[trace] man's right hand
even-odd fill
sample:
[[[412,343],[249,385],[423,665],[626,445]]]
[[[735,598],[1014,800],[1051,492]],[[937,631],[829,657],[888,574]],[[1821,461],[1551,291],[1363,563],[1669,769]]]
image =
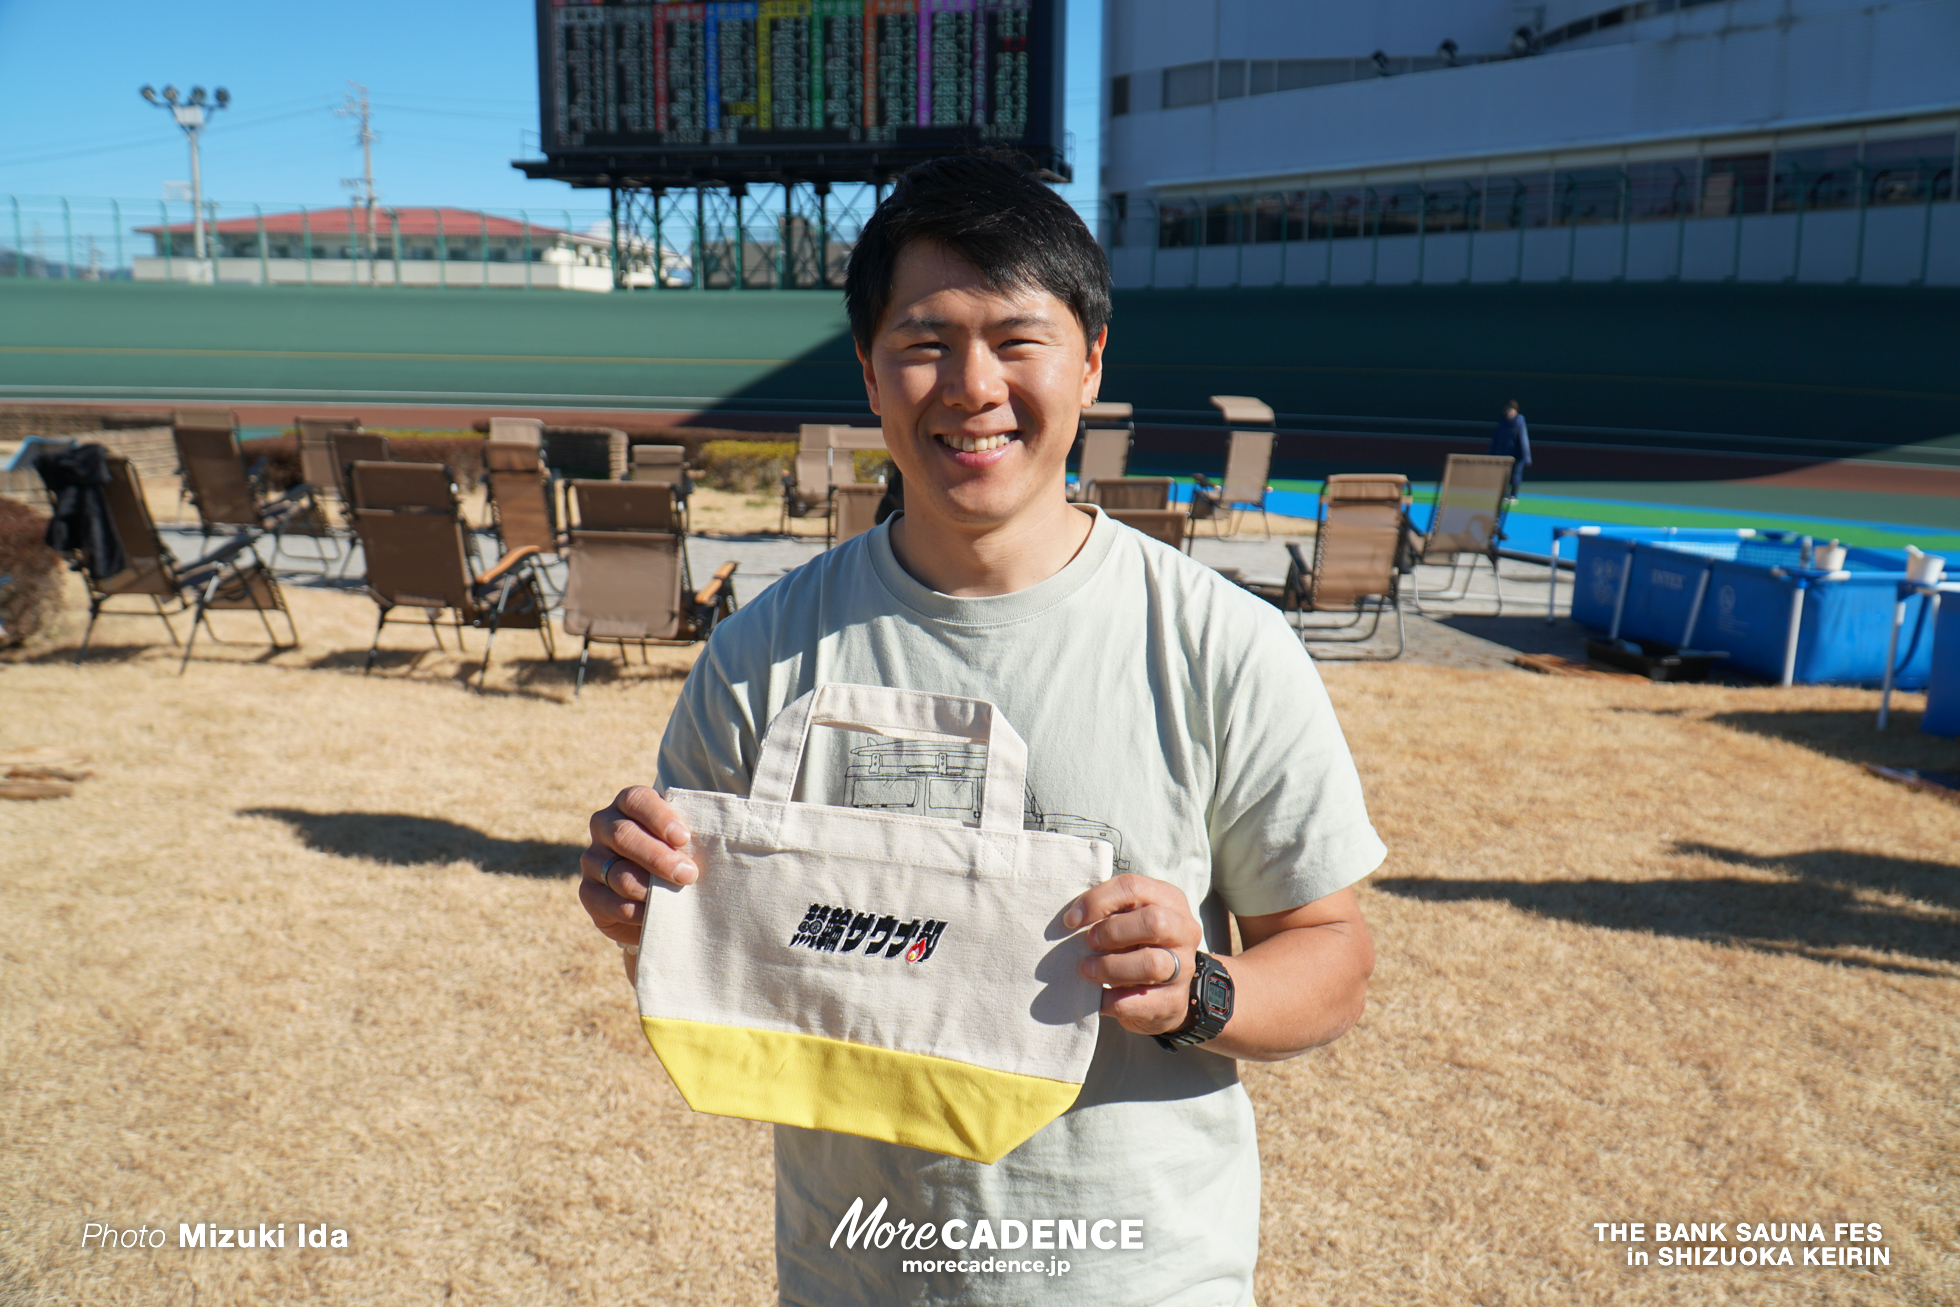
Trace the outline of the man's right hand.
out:
[[[590,818],[591,843],[581,856],[580,900],[599,932],[620,945],[636,943],[640,935],[650,879],[653,875],[679,887],[698,880],[699,869],[684,851],[691,835],[681,818],[653,788],[633,785],[618,794],[612,804]],[[635,972],[631,955],[626,956],[629,977]]]

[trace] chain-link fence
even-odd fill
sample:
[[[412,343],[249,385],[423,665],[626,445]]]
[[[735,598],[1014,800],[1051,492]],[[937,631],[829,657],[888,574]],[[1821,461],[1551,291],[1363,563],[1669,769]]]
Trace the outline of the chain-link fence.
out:
[[[828,188],[795,185],[657,193],[621,190],[606,208],[476,209],[207,201],[201,216],[190,202],[0,195],[0,279],[129,280],[271,285],[610,290],[621,289],[840,288],[850,250],[879,197],[872,186]]]

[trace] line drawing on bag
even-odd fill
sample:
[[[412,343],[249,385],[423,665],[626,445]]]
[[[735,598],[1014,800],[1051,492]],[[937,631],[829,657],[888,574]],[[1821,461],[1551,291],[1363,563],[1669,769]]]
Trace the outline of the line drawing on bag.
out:
[[[979,823],[981,813],[986,754],[984,745],[887,740],[851,749],[845,782],[845,807]],[[1030,784],[1024,790],[1023,829],[1106,841],[1112,846],[1114,874],[1128,872],[1130,865],[1124,856],[1122,832],[1104,823],[1074,814],[1046,812]]]

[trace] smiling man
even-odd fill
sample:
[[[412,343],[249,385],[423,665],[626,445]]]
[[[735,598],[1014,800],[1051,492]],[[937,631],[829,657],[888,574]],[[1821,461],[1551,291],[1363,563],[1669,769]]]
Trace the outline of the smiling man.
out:
[[[1336,1038],[1359,1019],[1374,953],[1351,887],[1383,859],[1347,748],[1312,663],[1279,614],[1182,554],[1065,499],[1063,462],[1101,381],[1111,299],[1104,256],[1076,214],[1037,180],[1000,161],[949,157],[909,171],[864,229],[849,266],[846,296],[868,394],[906,488],[904,514],[787,575],[718,629],[689,678],[660,749],[658,788],[632,786],[592,819],[580,898],[601,932],[625,946],[638,938],[650,875],[684,886],[697,879],[684,828],[659,795],[668,786],[747,793],[763,731],[781,708],[822,682],[852,682],[989,699],[1028,742],[1027,826],[1108,839],[1120,874],[1067,907],[1096,952],[1085,973],[1106,986],[1097,1055],[1075,1107],[992,1166],[838,1134],[776,1127],[778,1285],[782,1302],[819,1307],[901,1302],[1240,1305],[1251,1303],[1259,1217],[1259,1154],[1237,1060],[1280,1060]],[[856,1202],[889,1204],[888,1220],[961,1230],[959,1252],[852,1248],[833,1234]],[[846,772],[865,738],[820,731],[805,757],[797,798],[843,804]],[[982,1244],[1059,1221],[1097,1233],[1087,1244]],[[979,1267],[1046,1262],[1046,1278]],[[1029,904],[1044,919],[1063,904]],[[1232,956],[1231,918],[1245,947]]]

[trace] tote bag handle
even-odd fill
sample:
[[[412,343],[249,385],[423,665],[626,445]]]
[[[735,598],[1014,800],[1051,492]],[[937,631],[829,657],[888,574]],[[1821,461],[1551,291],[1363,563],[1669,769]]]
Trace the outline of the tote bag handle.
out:
[[[987,701],[881,687],[828,683],[800,697],[775,717],[762,742],[749,796],[753,801],[788,804],[812,726],[825,725],[901,739],[946,742],[979,742],[987,745],[981,830],[1016,834],[1022,830],[1027,754],[1025,742]]]

